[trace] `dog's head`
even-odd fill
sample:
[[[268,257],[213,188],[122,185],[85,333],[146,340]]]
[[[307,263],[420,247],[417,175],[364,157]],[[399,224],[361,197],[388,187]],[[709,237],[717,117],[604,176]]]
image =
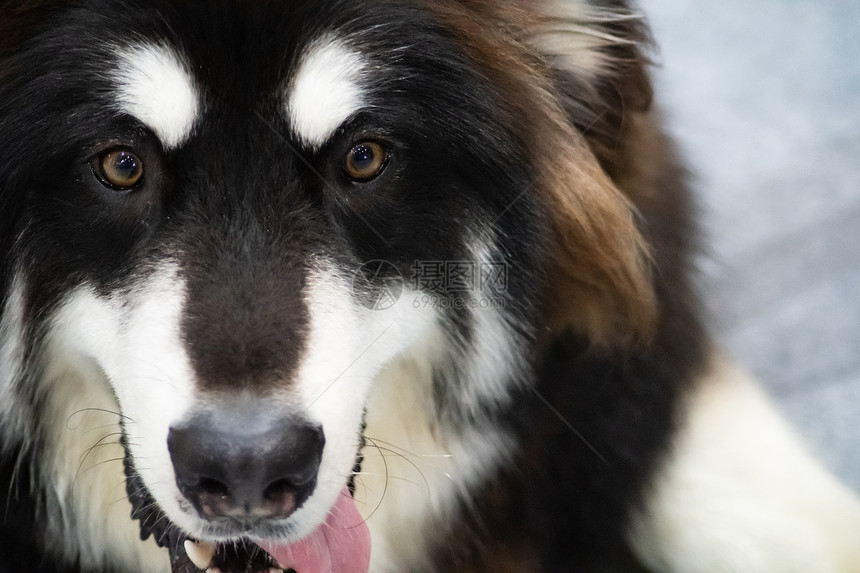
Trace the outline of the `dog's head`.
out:
[[[10,382],[10,389],[37,403],[64,375],[77,375],[113,393],[120,416],[131,497],[145,528],[179,552],[184,537],[218,543],[222,570],[228,559],[251,560],[237,540],[251,540],[279,558],[289,543],[307,536],[322,523],[357,521],[348,494],[362,446],[363,417],[375,377],[397,360],[420,360],[433,374],[436,415],[456,426],[503,405],[511,387],[528,380],[527,363],[544,327],[575,329],[597,343],[613,343],[645,332],[653,310],[643,248],[627,201],[605,175],[622,106],[640,103],[618,79],[638,54],[629,42],[634,22],[626,11],[577,1],[558,6],[455,0],[435,2],[215,2],[4,2],[0,34],[0,234],[6,337],[38,351],[7,352],[3,360],[42,382],[29,392]]]

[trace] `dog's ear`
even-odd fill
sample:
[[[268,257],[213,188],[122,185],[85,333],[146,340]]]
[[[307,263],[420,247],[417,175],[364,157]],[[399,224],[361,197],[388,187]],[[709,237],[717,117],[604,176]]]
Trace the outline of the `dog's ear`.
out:
[[[635,207],[612,178],[621,161],[626,118],[630,113],[647,110],[652,95],[639,45],[645,38],[641,22],[619,0],[519,0],[503,3],[492,0],[443,0],[435,5],[450,28],[457,30],[476,61],[494,81],[501,92],[524,151],[534,170],[533,194],[546,216],[548,262],[546,272],[545,315],[551,331],[574,329],[596,346],[621,345],[650,336],[657,315],[648,249],[636,223]]]
[[[549,69],[554,89],[570,121],[585,137],[604,169],[615,180],[622,176],[626,160],[625,149],[632,118],[650,110],[653,92],[648,70],[649,62],[647,54],[652,48],[652,41],[643,15],[631,9],[625,0],[525,0],[537,13],[527,29],[527,42],[540,52]]]
[[[555,143],[545,142],[545,169],[550,173],[544,187],[552,209],[556,237],[554,275],[550,277],[549,316],[559,326],[569,325],[585,330],[590,340],[599,344],[616,344],[649,337],[656,315],[648,248],[636,224],[635,199],[625,183],[629,176],[631,145],[638,119],[649,112],[653,95],[644,51],[652,45],[642,16],[631,10],[625,0],[522,0],[533,13],[525,29],[525,42],[538,52],[547,69],[552,94],[562,109],[564,118],[556,118]]]

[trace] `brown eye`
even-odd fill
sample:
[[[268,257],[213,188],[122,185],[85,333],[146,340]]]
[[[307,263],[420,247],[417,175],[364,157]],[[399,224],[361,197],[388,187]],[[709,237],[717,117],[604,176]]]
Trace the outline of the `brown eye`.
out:
[[[364,141],[353,146],[347,153],[344,161],[343,170],[345,175],[350,179],[357,182],[367,182],[379,176],[386,167],[388,160],[388,151],[382,144],[371,141]]]
[[[144,173],[143,162],[136,154],[126,148],[113,148],[102,153],[93,160],[93,169],[103,184],[116,190],[127,190],[132,188],[142,181]]]

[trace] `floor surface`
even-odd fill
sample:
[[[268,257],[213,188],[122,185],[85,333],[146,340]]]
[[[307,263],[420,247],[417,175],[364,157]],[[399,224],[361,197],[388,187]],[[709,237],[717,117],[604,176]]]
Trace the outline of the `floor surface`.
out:
[[[860,3],[855,0],[642,0],[641,7],[651,22],[660,51],[656,54],[658,97],[695,176],[697,190],[701,195],[711,254],[702,261],[713,326],[722,345],[763,379],[781,407],[830,467],[860,492]]]

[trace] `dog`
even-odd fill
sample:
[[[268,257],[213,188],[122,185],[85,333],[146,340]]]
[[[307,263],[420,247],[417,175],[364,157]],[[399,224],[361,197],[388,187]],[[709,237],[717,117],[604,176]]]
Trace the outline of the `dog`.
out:
[[[694,283],[698,236],[686,175],[653,107],[648,58],[651,42],[644,18],[623,0],[216,1],[2,0],[0,9],[0,572],[15,573],[525,572],[819,573],[860,571],[860,502],[809,456],[748,375],[721,354],[708,337]]]

